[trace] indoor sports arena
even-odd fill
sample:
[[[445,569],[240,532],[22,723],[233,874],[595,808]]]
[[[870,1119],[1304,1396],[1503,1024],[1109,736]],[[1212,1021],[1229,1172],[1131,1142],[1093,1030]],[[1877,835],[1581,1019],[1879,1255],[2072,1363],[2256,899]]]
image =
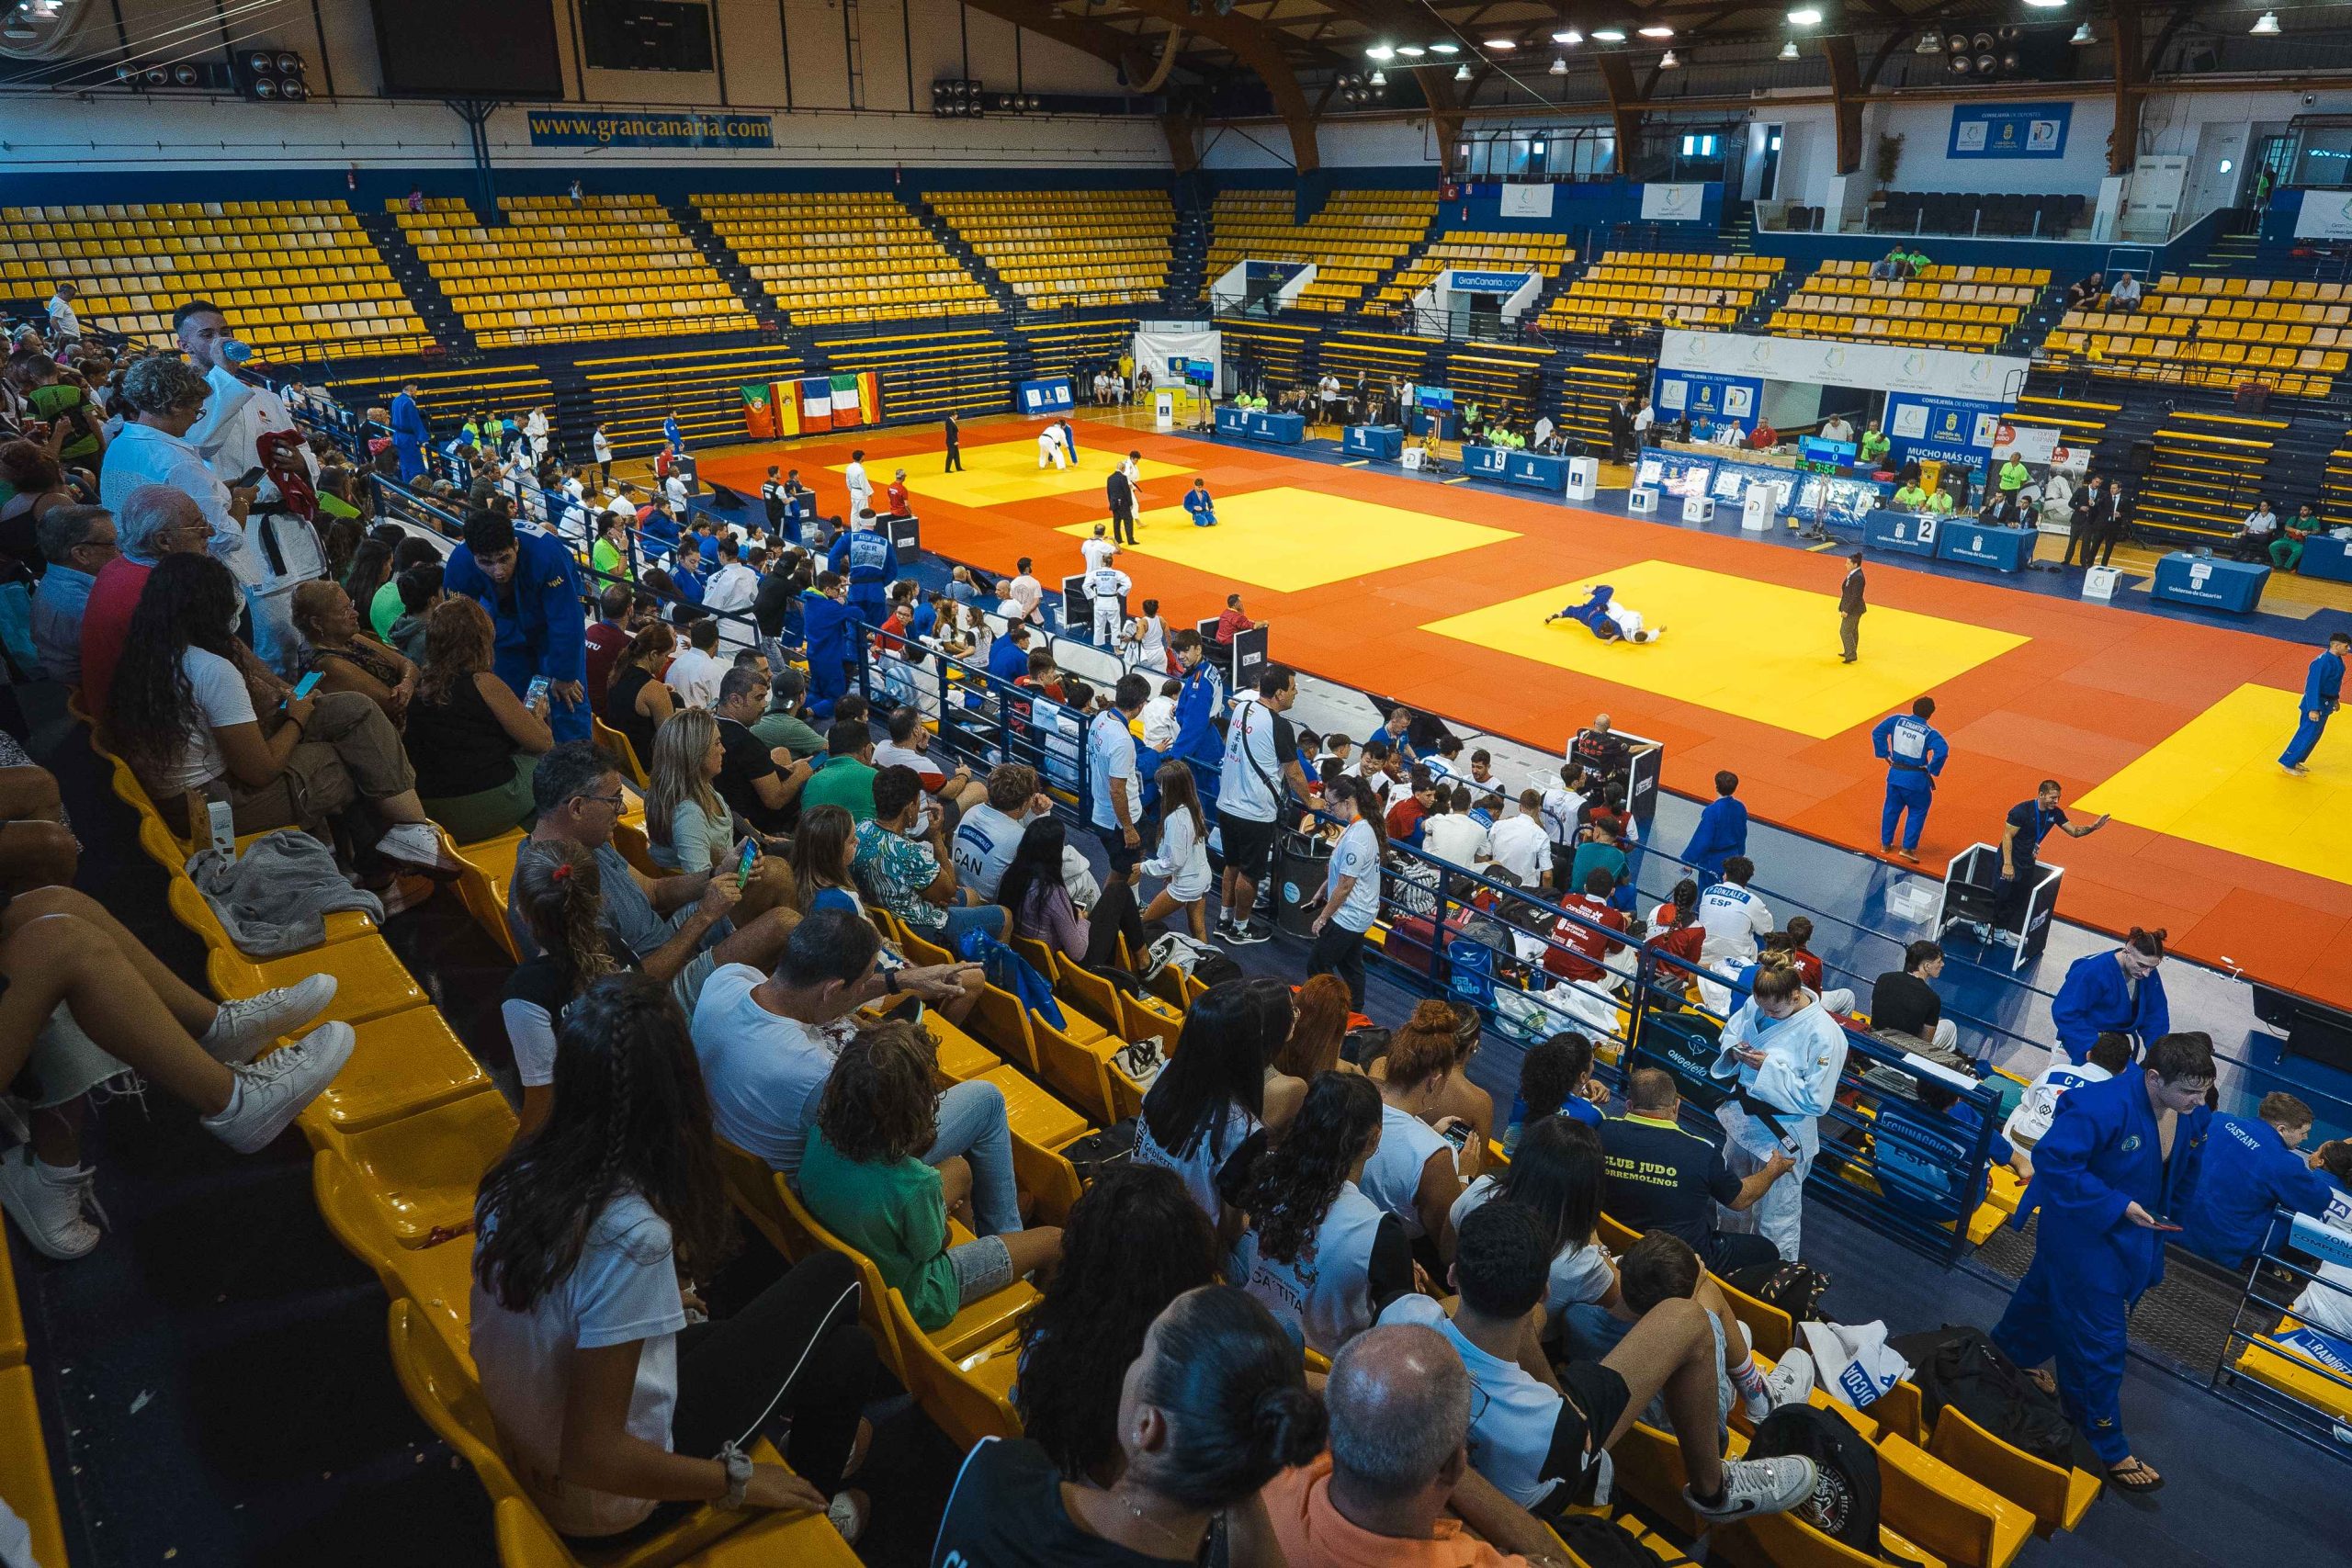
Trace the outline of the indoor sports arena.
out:
[[[1546,1568],[2132,1568],[2337,1556],[2352,1439],[2352,736],[2337,733],[2352,636],[2352,17],[2328,0],[0,0],[0,1568],[208,1566]]]

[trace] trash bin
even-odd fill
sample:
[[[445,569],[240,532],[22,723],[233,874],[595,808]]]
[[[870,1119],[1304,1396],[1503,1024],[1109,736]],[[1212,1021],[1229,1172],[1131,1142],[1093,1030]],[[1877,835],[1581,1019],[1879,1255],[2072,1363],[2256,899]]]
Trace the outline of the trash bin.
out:
[[[1290,831],[1283,834],[1277,845],[1277,926],[1283,932],[1311,941],[1311,926],[1318,911],[1315,901],[1319,899],[1328,879],[1332,847],[1318,836]]]

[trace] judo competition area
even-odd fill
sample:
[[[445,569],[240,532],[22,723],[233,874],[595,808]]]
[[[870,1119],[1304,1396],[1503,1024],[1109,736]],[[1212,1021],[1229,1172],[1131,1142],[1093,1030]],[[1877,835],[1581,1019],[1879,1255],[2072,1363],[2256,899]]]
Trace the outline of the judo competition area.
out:
[[[1271,657],[1310,674],[1385,695],[1551,754],[1597,713],[1665,745],[1665,786],[1703,801],[1719,769],[1736,771],[1751,814],[1790,829],[1876,856],[1886,769],[1871,756],[1871,726],[1928,694],[1951,750],[1918,852],[1929,875],[1973,841],[1998,841],[2005,812],[2054,777],[2075,821],[2112,814],[2098,835],[2045,852],[2066,867],[2059,915],[2095,929],[2166,928],[2175,953],[2342,1007],[2352,1003],[2352,734],[2326,738],[2301,778],[2278,767],[2320,632],[2304,642],[1870,560],[1859,663],[1839,663],[1837,604],[1849,547],[1799,550],[1365,466],[1343,466],[1081,418],[1073,469],[1038,469],[1035,423],[1010,418],[966,423],[961,473],[944,473],[937,428],[728,449],[701,457],[702,478],[755,496],[770,462],[797,468],[827,516],[846,505],[842,472],[855,446],[876,490],[904,466],[926,549],[1005,575],[1026,555],[1048,585],[1079,570],[1078,543],[1108,517],[1103,484],[1115,456],[1141,453],[1137,542],[1120,556],[1139,601],[1158,597],[1173,626],[1216,613],[1229,592],[1272,627]],[[1664,637],[1646,645],[1600,641],[1577,622],[1544,620],[1603,581]],[[1178,503],[1196,476],[1208,481],[1220,526],[1198,529]]]

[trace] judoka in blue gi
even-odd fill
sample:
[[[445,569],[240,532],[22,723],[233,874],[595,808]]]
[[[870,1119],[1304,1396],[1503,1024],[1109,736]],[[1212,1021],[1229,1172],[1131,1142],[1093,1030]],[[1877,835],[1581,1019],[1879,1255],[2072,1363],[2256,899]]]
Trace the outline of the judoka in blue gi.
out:
[[[665,439],[675,454],[684,455],[687,449],[681,427],[674,413],[666,414],[662,425]]]
[[[1027,673],[1030,633],[1020,622],[1009,624],[1005,633],[996,637],[990,645],[986,669],[991,678],[1009,684]]]
[[[2305,762],[2324,734],[2328,719],[2339,705],[2347,654],[2352,652],[2352,633],[2337,632],[2330,636],[2326,649],[2311,662],[2298,709],[2299,726],[2278,761],[2289,772],[2300,774],[2309,772]]]
[[[2281,1207],[2323,1220],[2352,1175],[2352,1144],[2333,1140],[2307,1156],[2301,1151],[2314,1121],[2311,1107],[2292,1094],[2275,1091],[2265,1096],[2255,1116],[2215,1117],[2199,1165],[2196,1180],[2181,1215],[2183,1246],[2211,1261],[2232,1269],[2243,1268],[2264,1246],[2275,1210]]]
[[[809,706],[818,717],[830,717],[836,701],[848,690],[849,668],[854,660],[857,610],[845,602],[838,575],[830,571],[820,574],[814,587],[803,591],[802,604],[806,652],[809,671]]]
[[[890,536],[877,526],[876,519],[870,509],[858,513],[853,529],[836,537],[828,555],[828,566],[845,580],[849,604],[869,624],[878,627],[888,617],[887,588],[899,576],[899,561]]]
[[[1214,502],[1204,479],[1196,478],[1192,486],[1183,498],[1182,504],[1196,527],[1216,526],[1217,522],[1215,513]]]
[[[1614,602],[1612,586],[1600,583],[1590,590],[1589,597],[1581,604],[1567,606],[1546,618],[1545,625],[1566,617],[1584,626],[1602,641],[1624,640],[1635,643],[1646,643],[1663,636],[1665,626],[1648,629],[1641,614]]]
[[[2018,1366],[2032,1370],[2054,1359],[2058,1391],[2065,1412],[2104,1463],[2109,1482],[2128,1492],[2154,1492],[2163,1478],[2135,1456],[2123,1429],[2119,1396],[2128,1350],[2127,1320],[2136,1299],[2162,1279],[2169,1219],[2188,1190],[2211,1117],[2203,1103],[2215,1077],[2211,1041],[2202,1033],[2170,1033],[2155,1040],[2142,1070],[2069,1090],[2059,1101],[2051,1130],[2033,1149],[2034,1174],[2011,1222],[2020,1226],[2037,1206],[2041,1214],[2034,1258],[1991,1337]]]
[[[2120,948],[2075,960],[2052,1004],[2052,1018],[2060,1053],[2072,1062],[2085,1061],[2099,1032],[2110,1031],[2132,1036],[2139,1049],[2169,1032],[2168,1004],[2159,970],[2166,932],[2133,927]]]
[[[1180,689],[1176,701],[1177,736],[1167,755],[1206,767],[1208,804],[1213,804],[1214,785],[1223,763],[1225,739],[1213,723],[1223,694],[1222,684],[1197,633],[1178,631],[1170,640],[1179,666]]]
[[[585,689],[585,618],[582,605],[582,591],[574,557],[562,540],[536,530],[519,533],[510,519],[484,510],[469,515],[464,541],[445,562],[444,589],[452,595],[477,599],[489,613],[494,625],[494,671],[521,700],[536,677],[549,680],[549,725],[558,742],[590,739],[593,721]]]
[[[1897,823],[1903,824],[1901,857],[1916,863],[1917,848],[1933,795],[1934,785],[1949,757],[1949,745],[1929,721],[1937,706],[1932,697],[1917,698],[1909,715],[1888,716],[1871,732],[1874,755],[1887,763],[1888,770],[1882,817],[1881,837],[1883,852],[1894,852]]]
[[[405,485],[425,472],[424,446],[429,435],[427,423],[416,400],[417,383],[404,383],[390,409],[390,428],[399,464],[399,479]]]
[[[1698,824],[1682,857],[1693,869],[1702,888],[1722,878],[1724,863],[1730,856],[1746,854],[1748,817],[1745,805],[1735,796],[1740,781],[1736,773],[1720,770],[1714,776],[1717,797],[1702,809]]]

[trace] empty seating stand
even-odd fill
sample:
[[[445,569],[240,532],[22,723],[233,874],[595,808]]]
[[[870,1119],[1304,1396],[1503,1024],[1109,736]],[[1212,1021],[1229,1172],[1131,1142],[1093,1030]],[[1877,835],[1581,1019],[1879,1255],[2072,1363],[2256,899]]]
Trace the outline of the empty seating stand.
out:
[[[2288,421],[2176,412],[2154,433],[2152,459],[2132,511],[2140,525],[2208,538],[2233,534],[2262,493],[2276,439],[2289,428]]]
[[[1228,355],[1238,356],[1245,351],[1254,356],[1276,385],[1295,385],[1307,378],[1309,355],[1320,328],[1311,325],[1231,319],[1218,322]]]
[[[1606,254],[1547,305],[1538,321],[1544,331],[1603,334],[1617,332],[1621,323],[1652,323],[1676,327],[1730,329],[1780,275],[1785,264],[1780,257],[1626,251]]]
[[[243,338],[264,350],[288,351],[320,345],[368,353],[408,353],[433,345],[434,340],[352,211],[341,201],[300,200],[89,205],[0,209],[0,296],[47,297],[56,284],[71,281],[82,291],[75,307],[85,326],[150,340],[169,334],[173,310],[190,299],[209,299],[227,310]]]
[[[566,197],[505,197],[498,205],[509,221],[495,229],[484,228],[463,201],[433,198],[419,214],[390,202],[401,229],[458,314],[483,346],[754,330],[758,322],[657,199],[649,196],[598,195],[575,204]]]
[[[1802,283],[1772,317],[1769,330],[1775,334],[1914,344],[1982,352],[1996,350],[2051,280],[2046,268],[1929,265],[1913,279],[1898,282],[1873,280],[1868,276],[1871,263],[1832,259]]]
[[[2283,395],[2324,398],[2346,369],[2352,344],[2352,294],[2346,284],[2167,273],[2148,286],[2137,311],[2096,308],[2070,310],[2044,341],[2041,358],[2055,367],[2086,367],[2099,375],[2210,387],[2259,384]]]
[[[1557,352],[1547,348],[1498,344],[1482,344],[1449,349],[1442,374],[1459,400],[1477,402],[1487,413],[1518,428],[1531,426],[1539,399],[1544,371]]]
[[[811,327],[863,321],[995,314],[999,306],[912,211],[888,193],[697,195],[694,203],[792,321]]]
[[[1360,372],[1375,384],[1391,384],[1399,381],[1435,384],[1430,369],[1433,352],[1444,348],[1443,340],[1401,334],[1355,331],[1336,332],[1322,344],[1317,355],[1317,374],[1330,373],[1350,386]]]
[[[1026,305],[1046,310],[1159,302],[1168,284],[1174,212],[1165,191],[926,192],[932,207],[989,265]]]
[[[964,330],[836,339],[819,338],[814,345],[835,373],[876,372],[884,417],[896,421],[941,415],[947,412],[998,411],[1007,407],[1011,380],[1012,351],[1001,334],[984,331]]]
[[[1304,262],[1315,265],[1317,276],[1301,290],[1292,308],[1322,311],[1342,311],[1361,302],[1366,289],[1396,265],[1426,236],[1438,207],[1434,192],[1337,191],[1306,223],[1293,222],[1294,198],[1290,192],[1227,191],[1217,194],[1213,209],[1213,237],[1205,274],[1210,284],[1243,260]]]
[[[1642,391],[1650,382],[1657,361],[1652,357],[1604,352],[1587,355],[1559,368],[1558,422],[1564,433],[1597,450],[1606,450],[1610,441],[1610,407],[1621,399]]]
[[[1547,285],[1576,257],[1562,235],[1532,232],[1456,230],[1439,235],[1406,267],[1379,290],[1378,302],[1392,305],[1407,304],[1447,269],[1506,272],[1536,271]]]
[[[594,421],[602,424],[617,456],[656,452],[663,443],[663,419],[674,413],[689,446],[744,440],[745,427],[740,388],[748,383],[768,384],[793,379],[803,372],[799,353],[786,346],[759,346],[578,359],[574,367],[589,387]]]
[[[1095,369],[1114,363],[1132,347],[1136,321],[1131,316],[1024,324],[1014,330],[1015,341],[1029,352],[1031,377],[1071,376],[1078,398],[1081,402],[1091,396],[1091,387],[1077,386],[1078,381],[1090,378]]]

